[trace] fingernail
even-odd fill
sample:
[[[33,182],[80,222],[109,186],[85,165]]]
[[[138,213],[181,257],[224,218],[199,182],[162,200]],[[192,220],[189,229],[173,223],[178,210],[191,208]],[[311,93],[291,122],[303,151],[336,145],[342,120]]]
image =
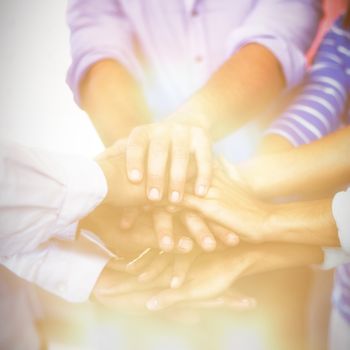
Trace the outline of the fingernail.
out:
[[[170,282],[170,287],[173,289],[179,288],[181,283],[181,279],[177,276],[173,276]]]
[[[145,273],[140,274],[137,279],[138,279],[139,282],[146,282],[149,278],[150,274],[149,276],[149,273],[145,272]]]
[[[164,235],[161,239],[160,243],[160,247],[162,250],[169,251],[173,249],[174,243],[172,237],[168,235]]]
[[[147,301],[146,306],[149,310],[153,311],[159,309],[160,306],[158,300],[155,298],[151,298],[151,299]]]
[[[198,185],[200,186],[197,186],[196,194],[199,196],[205,196],[207,192],[207,190],[206,186],[202,185]]]
[[[180,239],[178,244],[178,248],[184,252],[190,252],[192,250],[193,246],[193,241],[190,239],[186,237]]]
[[[149,192],[148,198],[151,200],[159,200],[160,198],[160,191],[156,188],[151,188]]]
[[[171,202],[179,202],[180,200],[180,193],[177,191],[173,191],[171,194],[170,198]]]
[[[243,307],[249,307],[251,308],[256,306],[256,300],[252,298],[244,298],[240,300],[240,305]]]
[[[236,235],[232,234],[228,234],[226,237],[226,241],[228,245],[236,245],[239,241],[238,237]]]
[[[208,236],[207,236],[202,240],[203,246],[203,248],[208,251],[211,251],[215,249],[216,245],[216,243],[214,239]]]
[[[132,169],[134,170],[131,170],[129,175],[130,179],[130,180],[135,181],[140,181],[142,179],[142,175],[140,171],[136,169]]]

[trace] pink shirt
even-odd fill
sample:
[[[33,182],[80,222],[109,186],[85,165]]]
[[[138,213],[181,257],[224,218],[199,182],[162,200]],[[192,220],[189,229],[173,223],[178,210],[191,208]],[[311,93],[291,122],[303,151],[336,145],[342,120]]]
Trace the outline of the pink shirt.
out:
[[[67,80],[74,93],[76,100],[79,101],[78,91],[79,81],[90,66],[100,60],[108,58],[115,59],[124,65],[141,83],[150,106],[153,110],[155,116],[164,116],[175,108],[205,83],[214,71],[242,46],[252,42],[262,44],[271,50],[280,61],[289,87],[298,83],[304,74],[305,62],[304,54],[311,43],[316,31],[321,9],[320,1],[314,0],[248,0],[242,1],[212,0],[70,0],[68,7],[68,22],[71,32],[72,65],[69,70]]]

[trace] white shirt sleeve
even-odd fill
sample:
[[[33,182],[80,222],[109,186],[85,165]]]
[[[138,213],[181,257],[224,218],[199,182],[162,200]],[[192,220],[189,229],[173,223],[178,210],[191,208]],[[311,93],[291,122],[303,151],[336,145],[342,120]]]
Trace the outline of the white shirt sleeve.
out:
[[[319,21],[322,15],[321,2],[314,0],[302,0],[298,1],[278,0],[265,0],[263,1],[258,1],[255,7],[239,28],[234,30],[226,43],[228,56],[232,54],[232,48],[238,49],[250,43],[257,43],[269,49],[279,61],[285,77],[287,87],[289,88],[294,86],[300,82],[305,73],[306,63],[304,54],[311,44],[316,34]]]
[[[346,253],[350,254],[350,186],[346,191],[338,192],[334,197],[332,203],[332,211],[334,219],[335,219],[338,230],[338,235],[340,243],[342,248]]]
[[[0,263],[6,267],[18,276],[30,282],[34,283],[45,290],[62,298],[70,302],[83,302],[87,301],[101,272],[112,255],[98,241],[91,238],[91,234],[82,233],[78,240],[70,241],[52,240],[41,245],[32,251],[13,255],[8,257],[0,256]]]
[[[70,155],[61,155],[27,147],[7,141],[0,141],[0,256],[12,256],[20,253],[31,252],[41,244],[52,238],[71,239],[75,237],[77,222],[95,208],[105,197],[107,190],[107,184],[103,173],[97,163],[92,160]]]
[[[329,269],[350,262],[350,186],[346,191],[338,192],[334,197],[332,203],[332,213],[336,223],[338,231],[338,235],[340,243],[340,248],[330,247],[323,247],[324,255],[324,261],[321,267],[325,269]]]

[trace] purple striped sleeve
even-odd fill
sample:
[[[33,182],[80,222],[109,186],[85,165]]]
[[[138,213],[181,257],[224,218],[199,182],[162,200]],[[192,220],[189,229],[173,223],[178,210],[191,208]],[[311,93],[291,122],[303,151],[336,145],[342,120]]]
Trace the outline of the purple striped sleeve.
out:
[[[339,45],[344,44],[344,37],[330,30],[323,40],[316,56],[314,64],[307,74],[302,91],[287,110],[271,125],[265,134],[277,134],[287,139],[294,147],[317,140],[337,129],[341,124],[341,117],[345,109],[347,97],[347,78],[345,72],[344,56],[339,53],[338,49]],[[333,26],[339,26],[338,22]]]

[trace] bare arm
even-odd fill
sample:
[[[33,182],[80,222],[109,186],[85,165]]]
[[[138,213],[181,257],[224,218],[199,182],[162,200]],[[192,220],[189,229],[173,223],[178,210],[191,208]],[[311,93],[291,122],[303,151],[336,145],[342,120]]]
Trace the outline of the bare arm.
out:
[[[338,231],[332,214],[331,197],[320,200],[290,203],[286,204],[272,204],[261,201],[232,182],[226,181],[216,174],[212,186],[204,198],[200,198],[187,194],[184,199],[184,204],[192,210],[196,210],[206,217],[228,228],[239,236],[241,240],[255,243],[266,242],[283,242],[309,244],[323,246],[339,246]]]
[[[258,44],[249,44],[242,48],[225,63],[220,68],[211,78],[205,86],[197,92],[177,111],[170,118],[170,120],[201,127],[208,131],[214,139],[219,139],[245,123],[261,112],[265,111],[270,104],[279,94],[285,86],[284,76],[279,62],[275,56],[266,48]]]
[[[148,123],[151,121],[147,105],[140,88],[135,80],[123,66],[114,60],[104,60],[98,62],[92,66],[82,80],[80,87],[80,92],[81,104],[83,108],[89,115],[105,145],[108,146],[118,139],[127,136],[133,128],[141,124]]]
[[[257,194],[269,197],[304,193],[306,194],[322,190],[333,190],[345,185],[350,181],[350,127],[347,127],[331,134],[319,140],[309,144],[283,152],[261,157],[251,161],[241,167],[240,170],[241,174],[248,184],[251,189]]]

